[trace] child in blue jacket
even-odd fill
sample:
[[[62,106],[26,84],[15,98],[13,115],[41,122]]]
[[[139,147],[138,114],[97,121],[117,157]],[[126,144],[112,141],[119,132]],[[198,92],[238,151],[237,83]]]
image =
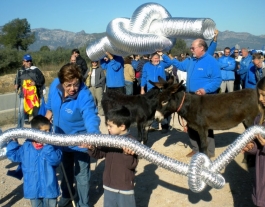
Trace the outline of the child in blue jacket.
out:
[[[56,207],[57,203],[57,198],[60,194],[58,182],[56,175],[56,168],[59,164],[61,162],[62,154],[61,150],[56,148],[51,145],[39,143],[32,140],[26,140],[23,145],[19,145],[16,141],[11,141],[7,146],[7,158],[14,162],[19,162],[21,163],[24,180],[23,191],[24,189],[24,198],[30,199],[32,207]],[[32,119],[31,124],[31,128],[37,129],[43,131],[50,132],[50,121],[45,117],[41,115],[37,115]]]

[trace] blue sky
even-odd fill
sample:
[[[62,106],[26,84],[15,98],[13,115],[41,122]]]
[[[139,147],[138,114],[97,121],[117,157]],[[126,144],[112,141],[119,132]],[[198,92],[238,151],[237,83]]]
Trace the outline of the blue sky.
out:
[[[30,24],[32,29],[38,28],[59,29],[75,32],[83,30],[87,33],[94,33],[105,32],[108,23],[115,18],[124,17],[130,18],[135,9],[141,5],[151,1],[137,0],[114,0],[110,1],[102,0],[98,0],[94,1],[90,0],[29,0],[25,1],[19,0],[0,0],[0,27],[16,18],[26,18]],[[217,29],[224,31],[226,30],[238,32],[247,32],[256,35],[265,35],[265,0],[239,0],[214,0],[162,0],[153,2],[158,3],[165,7],[173,17],[194,17],[200,18],[204,17],[214,19]]]

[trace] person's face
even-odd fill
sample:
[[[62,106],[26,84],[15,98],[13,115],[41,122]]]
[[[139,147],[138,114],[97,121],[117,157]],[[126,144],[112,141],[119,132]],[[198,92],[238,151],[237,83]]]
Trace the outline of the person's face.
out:
[[[246,50],[242,50],[242,55],[243,57],[247,57],[248,55],[248,51]]]
[[[23,66],[26,68],[30,68],[32,64],[32,61],[30,60],[31,61],[23,60]]]
[[[73,53],[73,54],[76,58],[78,55],[78,53],[74,52]]]
[[[239,56],[239,51],[237,50],[234,51],[234,56],[237,57]]]
[[[155,54],[151,59],[151,63],[154,65],[158,65],[160,62],[160,58],[158,54]]]
[[[261,59],[257,59],[257,58],[253,60],[253,64],[258,68],[261,68],[262,66],[262,60]]]
[[[62,85],[64,89],[65,93],[64,95],[66,96],[64,97],[68,96],[72,96],[77,93],[79,88],[80,84],[79,80],[76,78],[72,80],[71,80],[68,82],[64,82]]]
[[[41,126],[40,126],[39,130],[46,132],[49,132],[50,130],[50,125],[43,125]]]
[[[199,46],[199,42],[198,41],[194,41],[191,46],[190,49],[193,55],[193,57],[197,57],[197,58],[201,57],[204,53],[203,47],[201,46]]]
[[[97,67],[98,63],[93,61],[92,62],[92,67]]]
[[[230,50],[229,49],[225,49],[224,52],[224,54],[227,58],[230,54]]]
[[[76,63],[76,58],[73,54],[73,56],[71,56],[70,61],[70,63]]]
[[[259,101],[265,108],[265,90],[262,90],[258,89]]]
[[[111,121],[107,121],[107,128],[110,134],[113,135],[119,135],[123,134],[123,133],[125,129],[125,125],[118,126]]]

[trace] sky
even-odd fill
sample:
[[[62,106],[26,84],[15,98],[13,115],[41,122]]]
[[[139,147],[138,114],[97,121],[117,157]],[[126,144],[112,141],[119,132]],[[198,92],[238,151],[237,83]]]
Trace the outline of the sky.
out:
[[[79,32],[83,30],[87,33],[98,33],[105,32],[107,26],[110,21],[116,18],[125,17],[130,18],[135,10],[141,5],[145,3],[150,3],[151,1],[137,0],[114,0],[110,1],[104,0],[47,0],[29,0],[25,1],[19,0],[0,0],[0,27],[17,18],[22,19],[26,18],[32,29],[42,28],[51,29],[60,29],[75,32]],[[265,0],[214,0],[161,0],[151,2],[159,3],[168,10],[172,17],[210,18],[216,23],[216,28],[222,32],[226,30],[237,32],[247,32],[254,35],[265,35]]]

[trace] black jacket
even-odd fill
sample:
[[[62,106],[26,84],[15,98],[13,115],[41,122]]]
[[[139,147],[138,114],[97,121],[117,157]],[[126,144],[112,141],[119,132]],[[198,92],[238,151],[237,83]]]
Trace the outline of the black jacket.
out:
[[[80,67],[83,77],[84,77],[86,73],[88,68],[87,65],[86,61],[79,55],[76,57],[76,64]]]

